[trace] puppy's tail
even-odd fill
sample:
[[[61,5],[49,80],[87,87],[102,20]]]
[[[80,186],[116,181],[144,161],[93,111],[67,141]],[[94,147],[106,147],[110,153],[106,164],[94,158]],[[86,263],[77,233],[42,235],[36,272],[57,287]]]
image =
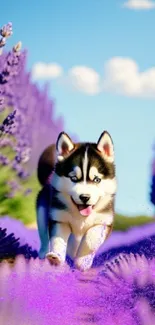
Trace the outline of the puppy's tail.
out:
[[[47,182],[49,177],[53,171],[54,170],[55,162],[55,157],[56,147],[53,143],[52,145],[48,146],[43,152],[40,157],[38,163],[37,172],[37,176],[40,183],[43,187]]]

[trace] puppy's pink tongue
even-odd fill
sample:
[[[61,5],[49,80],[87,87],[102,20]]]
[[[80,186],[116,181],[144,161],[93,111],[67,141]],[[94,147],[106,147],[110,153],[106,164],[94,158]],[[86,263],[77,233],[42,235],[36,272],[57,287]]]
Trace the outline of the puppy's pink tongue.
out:
[[[91,214],[92,210],[92,206],[90,206],[84,207],[83,205],[79,205],[79,211],[81,215],[85,216],[89,216]]]

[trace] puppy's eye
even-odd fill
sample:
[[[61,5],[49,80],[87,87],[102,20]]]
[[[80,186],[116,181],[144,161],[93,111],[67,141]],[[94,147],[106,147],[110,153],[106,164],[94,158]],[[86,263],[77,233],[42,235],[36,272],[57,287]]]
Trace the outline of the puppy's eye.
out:
[[[93,180],[94,183],[100,183],[101,181],[101,179],[99,177],[95,176]]]
[[[71,176],[73,177],[70,177],[71,181],[75,182],[79,179],[75,176]]]

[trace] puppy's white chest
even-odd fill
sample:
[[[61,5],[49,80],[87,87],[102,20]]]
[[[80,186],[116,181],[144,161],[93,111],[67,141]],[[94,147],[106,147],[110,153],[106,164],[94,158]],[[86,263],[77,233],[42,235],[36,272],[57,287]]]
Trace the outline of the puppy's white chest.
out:
[[[86,217],[81,215],[78,211],[72,211],[53,209],[52,212],[51,218],[56,221],[59,222],[66,223],[70,225],[72,233],[76,236],[83,236],[88,229],[96,225],[110,225],[113,223],[113,219],[114,217],[112,213],[96,213],[94,210],[90,215]]]
[[[78,235],[84,235],[88,229],[96,225],[111,225],[113,222],[113,217],[112,213],[106,213],[102,214],[93,212],[90,216],[86,217],[80,216],[79,218],[73,217],[72,218],[71,226],[73,234]]]

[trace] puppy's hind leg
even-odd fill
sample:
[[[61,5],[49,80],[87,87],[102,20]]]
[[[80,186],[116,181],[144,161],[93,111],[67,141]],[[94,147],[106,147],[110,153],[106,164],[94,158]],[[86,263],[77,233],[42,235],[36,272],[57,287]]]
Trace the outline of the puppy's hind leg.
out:
[[[46,186],[39,192],[36,203],[37,219],[38,230],[41,244],[39,252],[39,256],[41,259],[45,258],[46,255],[49,250],[49,215],[50,195],[50,187],[48,186]]]

